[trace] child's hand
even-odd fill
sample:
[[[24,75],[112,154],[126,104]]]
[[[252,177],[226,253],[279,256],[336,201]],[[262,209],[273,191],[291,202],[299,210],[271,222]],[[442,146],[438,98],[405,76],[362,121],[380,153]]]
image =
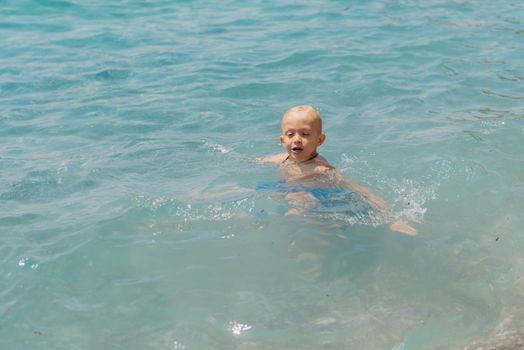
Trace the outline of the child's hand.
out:
[[[408,224],[405,222],[401,220],[397,220],[388,226],[391,231],[398,232],[408,235],[413,236],[417,234],[417,233],[416,229],[412,227]]]

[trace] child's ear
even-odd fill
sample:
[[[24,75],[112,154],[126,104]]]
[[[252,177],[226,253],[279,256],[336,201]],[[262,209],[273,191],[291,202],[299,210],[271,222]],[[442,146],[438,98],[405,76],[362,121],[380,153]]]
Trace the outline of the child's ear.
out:
[[[284,140],[284,139],[283,135],[280,135],[279,139],[281,144],[283,144]]]
[[[320,146],[324,142],[326,138],[325,134],[321,134],[319,138],[318,146]]]

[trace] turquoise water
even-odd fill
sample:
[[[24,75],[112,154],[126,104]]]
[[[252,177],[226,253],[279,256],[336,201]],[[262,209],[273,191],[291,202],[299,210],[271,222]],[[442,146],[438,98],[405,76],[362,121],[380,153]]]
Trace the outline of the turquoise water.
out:
[[[516,1],[232,1],[76,1],[17,0],[0,3],[0,349],[459,349],[510,343],[523,338],[524,300],[523,218],[524,196],[524,5]],[[277,169],[243,160],[278,152],[279,116],[291,106],[304,103],[314,104],[323,115],[327,141],[319,151],[347,177],[366,184],[389,201],[393,216],[409,219],[420,233],[414,238],[389,232],[384,224],[339,215],[303,218],[282,216],[282,201],[252,190],[258,181],[277,180]]]

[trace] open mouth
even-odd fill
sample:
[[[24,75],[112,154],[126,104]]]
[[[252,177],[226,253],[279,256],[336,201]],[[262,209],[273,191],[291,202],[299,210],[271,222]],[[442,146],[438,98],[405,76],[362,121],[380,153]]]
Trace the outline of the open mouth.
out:
[[[294,152],[298,152],[303,150],[303,148],[299,147],[293,147],[290,149]]]

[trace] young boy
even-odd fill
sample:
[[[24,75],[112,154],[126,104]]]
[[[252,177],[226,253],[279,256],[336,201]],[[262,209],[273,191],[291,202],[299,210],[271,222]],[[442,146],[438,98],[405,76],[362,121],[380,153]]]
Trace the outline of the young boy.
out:
[[[272,163],[279,164],[285,180],[283,186],[294,189],[286,194],[286,198],[294,207],[287,214],[301,214],[304,209],[311,209],[319,204],[314,192],[301,190],[305,187],[319,190],[323,188],[344,188],[356,193],[376,211],[385,215],[388,209],[384,200],[365,187],[353,181],[348,181],[328,163],[326,159],[318,154],[317,148],[324,143],[326,137],[322,132],[322,120],[318,111],[311,106],[301,105],[290,109],[282,116],[280,141],[286,152],[260,159],[261,163]],[[415,236],[416,230],[400,219],[388,225],[391,230]]]

